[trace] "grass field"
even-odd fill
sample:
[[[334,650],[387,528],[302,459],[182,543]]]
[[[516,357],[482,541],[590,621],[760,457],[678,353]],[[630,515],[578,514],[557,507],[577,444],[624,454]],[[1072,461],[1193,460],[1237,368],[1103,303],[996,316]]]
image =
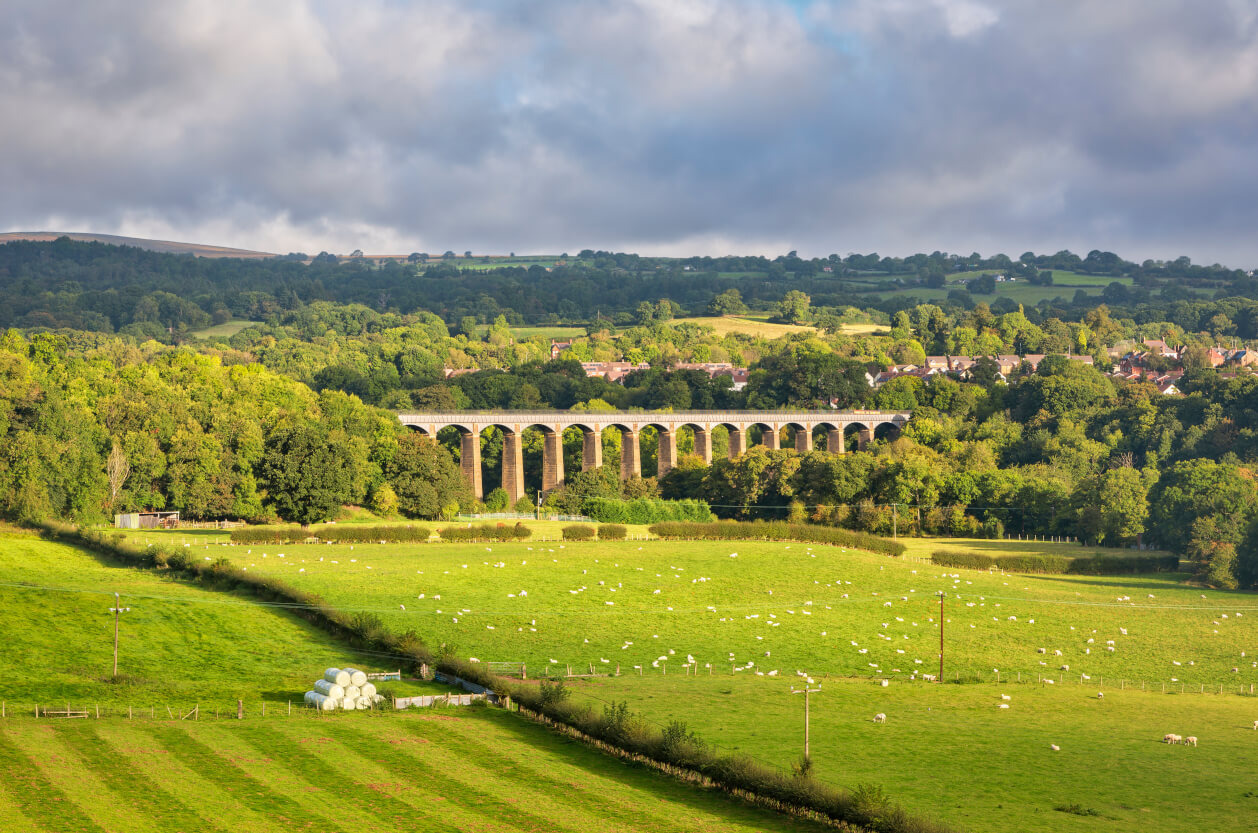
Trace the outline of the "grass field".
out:
[[[166,833],[170,831],[361,831],[368,833],[439,830],[490,831],[802,831],[822,828],[728,799],[721,794],[697,789],[642,768],[628,765],[497,709],[466,708],[383,716],[355,713],[314,719],[277,717],[217,722],[94,720],[72,723],[10,719],[0,724],[0,827],[14,833],[82,831],[86,833]]]
[[[4,656],[9,668],[28,671],[0,676],[0,696],[11,709],[67,700],[77,706],[99,703],[109,708],[193,707],[234,709],[238,697],[259,708],[263,699],[275,707],[300,699],[326,667],[347,665],[372,670],[397,669],[396,661],[350,650],[291,614],[167,579],[153,572],[110,566],[75,548],[29,536],[2,534],[0,538],[0,631],[4,636]],[[112,678],[114,592],[121,593],[125,612],[120,623],[119,679]],[[420,682],[388,683],[400,695],[447,689]]]
[[[1105,700],[1097,700],[1098,686],[1013,684],[949,685],[891,683],[886,689],[867,682],[815,678],[822,691],[811,696],[811,750],[817,778],[842,785],[880,784],[896,803],[976,833],[1028,833],[1210,830],[1219,833],[1250,831],[1258,801],[1252,774],[1258,762],[1258,734],[1251,727],[1258,714],[1258,697],[1230,695],[1165,695],[1104,685]],[[789,693],[802,679],[661,676],[572,682],[576,700],[588,699],[597,710],[610,701],[624,700],[659,723],[680,718],[703,738],[784,768],[799,759],[802,750],[803,698]],[[1198,748],[1160,744],[1166,732],[1199,737]],[[1098,815],[1082,815],[1053,809],[1072,805]],[[1011,697],[1008,710],[999,709],[1001,693]],[[886,713],[886,725],[873,724],[871,716]]]
[[[689,323],[712,327],[718,337],[723,337],[732,333],[773,340],[794,333],[815,332],[815,328],[810,326],[779,324],[738,316],[721,316],[719,317],[700,317],[675,319],[672,323],[676,324]]]
[[[1258,598],[1254,594],[1202,591],[1167,573],[1134,577],[1026,576],[938,568],[912,559],[894,559],[831,547],[761,543],[641,542],[379,545],[211,546],[208,552],[322,595],[335,605],[374,610],[394,629],[417,628],[432,644],[449,643],[464,657],[525,662],[536,672],[549,665],[629,671],[640,665],[649,673],[679,673],[689,654],[727,676],[735,666],[740,674],[808,672],[905,678],[931,671],[937,656],[939,591],[947,592],[949,671],[977,679],[994,679],[993,668],[1005,675],[1069,674],[1156,682],[1237,686],[1258,683],[1258,666],[1241,652],[1258,649]],[[1001,542],[1010,552],[1039,545]],[[966,542],[957,547],[981,549],[986,542]]]
[[[243,320],[234,320],[190,333],[193,337],[202,339],[229,338],[246,328],[257,325],[263,322]]]

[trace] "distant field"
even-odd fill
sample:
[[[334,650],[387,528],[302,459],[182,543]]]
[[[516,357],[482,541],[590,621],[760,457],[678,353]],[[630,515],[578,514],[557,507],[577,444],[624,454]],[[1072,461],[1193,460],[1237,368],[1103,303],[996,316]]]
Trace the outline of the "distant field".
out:
[[[307,831],[382,833],[441,830],[488,831],[813,831],[822,827],[747,805],[711,790],[701,790],[640,767],[633,767],[504,712],[477,707],[383,716],[355,713],[312,718],[250,717],[244,721],[93,720],[69,722],[10,718],[0,723],[0,817],[6,832],[67,831],[162,833],[200,830],[248,833]]]
[[[586,336],[586,328],[578,326],[548,325],[531,326],[511,327],[510,331],[513,337],[520,340],[540,337],[546,339],[564,340]],[[483,338],[491,329],[487,324],[479,329],[479,335]]]
[[[712,327],[719,338],[734,333],[768,339],[774,339],[791,334],[816,331],[814,327],[808,326],[771,323],[741,316],[725,316],[721,317],[702,317],[675,319],[674,324],[689,323]]]
[[[234,320],[201,330],[190,332],[193,337],[204,339],[230,338],[247,327],[258,325],[262,323],[257,321],[238,321]]]

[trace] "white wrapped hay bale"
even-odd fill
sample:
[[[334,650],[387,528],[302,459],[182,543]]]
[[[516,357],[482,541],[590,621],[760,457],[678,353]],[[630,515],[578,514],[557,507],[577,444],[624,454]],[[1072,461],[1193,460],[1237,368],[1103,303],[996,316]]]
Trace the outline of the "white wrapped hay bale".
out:
[[[383,695],[379,694],[372,695],[372,700],[373,704],[378,705],[384,702],[385,699]]]
[[[338,701],[328,696],[316,691],[307,691],[304,696],[305,703],[314,707],[321,711],[328,711],[333,710],[337,707]]]
[[[340,702],[340,707],[344,710],[352,711],[357,709],[356,698],[344,697]]]
[[[335,668],[327,668],[324,673],[323,679],[329,682],[335,683],[343,688],[351,684],[352,676],[349,671]]]
[[[343,696],[348,699],[353,699],[355,700],[362,695],[361,689],[355,685],[350,685],[345,687],[344,686]]]
[[[343,686],[325,679],[315,680],[314,687],[315,691],[330,698],[338,700],[345,697],[345,691]]]
[[[377,693],[377,688],[373,683],[367,682],[366,684],[360,687],[361,692],[361,696],[369,698],[374,698]]]
[[[372,708],[373,702],[371,698],[364,696],[360,696],[356,701],[357,708],[363,710]]]
[[[342,670],[350,676],[350,685],[360,688],[367,683],[367,677],[365,672],[352,668],[346,668]]]

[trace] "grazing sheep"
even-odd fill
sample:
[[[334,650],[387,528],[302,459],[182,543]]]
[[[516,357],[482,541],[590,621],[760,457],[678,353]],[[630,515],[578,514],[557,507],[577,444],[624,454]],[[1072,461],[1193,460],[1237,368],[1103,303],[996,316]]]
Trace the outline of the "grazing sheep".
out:
[[[999,709],[1007,709],[1011,706],[1007,703],[1003,703],[999,704]]]
[[[1050,744],[1050,749],[1053,751],[1060,751],[1060,747],[1058,745],[1054,744]]]
[[[1183,742],[1183,738],[1179,734],[1167,733],[1163,739],[1166,744],[1178,744]]]
[[[1185,745],[1196,747],[1197,745],[1197,738],[1194,736],[1189,736],[1184,739]]]
[[[873,718],[873,722],[878,723],[886,723],[886,713],[876,713]]]
[[[1009,701],[1011,700],[1011,696],[1005,694],[1001,694],[1001,699],[1004,701]]]
[[[1097,698],[1099,699],[1103,699],[1105,697],[1104,696],[1103,692],[1098,692]]]
[[[1253,725],[1253,729],[1258,732],[1258,720],[1255,720]]]

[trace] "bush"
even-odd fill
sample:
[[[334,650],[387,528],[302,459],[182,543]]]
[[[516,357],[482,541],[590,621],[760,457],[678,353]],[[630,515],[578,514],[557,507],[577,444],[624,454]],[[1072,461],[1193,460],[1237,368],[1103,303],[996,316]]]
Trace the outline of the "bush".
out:
[[[1071,557],[1058,555],[1038,554],[994,556],[971,552],[938,551],[932,554],[932,563],[942,566],[984,570],[999,569],[1012,572],[1055,574],[1116,575],[1174,571],[1178,569],[1178,557],[1173,555],[1154,556],[1150,555],[1132,556],[1102,555]]]
[[[906,548],[903,544],[868,534],[834,527],[773,521],[756,521],[750,522],[720,521],[709,523],[681,522],[665,522],[652,525],[649,531],[661,538],[699,540],[763,540],[812,542],[861,549],[892,556],[902,555]]]
[[[617,524],[603,524],[598,529],[598,536],[600,540],[609,541],[617,540],[615,541],[625,540],[627,536],[627,530],[625,526]]]
[[[698,500],[667,500],[648,498],[625,500],[603,497],[589,497],[581,503],[581,513],[601,523],[636,524],[648,524],[669,521],[693,521],[706,522],[714,519],[707,502]]]
[[[532,533],[531,529],[519,522],[513,525],[484,523],[462,527],[447,527],[439,530],[439,535],[444,542],[490,542],[520,540],[530,537]]]
[[[272,543],[277,544],[301,542],[311,538],[326,542],[351,543],[383,542],[426,542],[431,534],[430,529],[424,526],[408,525],[387,526],[325,525],[305,529],[295,526],[246,527],[232,530],[230,539],[233,543],[248,544]]]
[[[596,532],[594,527],[586,525],[571,525],[563,528],[562,533],[563,540],[568,541],[586,541],[594,539]]]

